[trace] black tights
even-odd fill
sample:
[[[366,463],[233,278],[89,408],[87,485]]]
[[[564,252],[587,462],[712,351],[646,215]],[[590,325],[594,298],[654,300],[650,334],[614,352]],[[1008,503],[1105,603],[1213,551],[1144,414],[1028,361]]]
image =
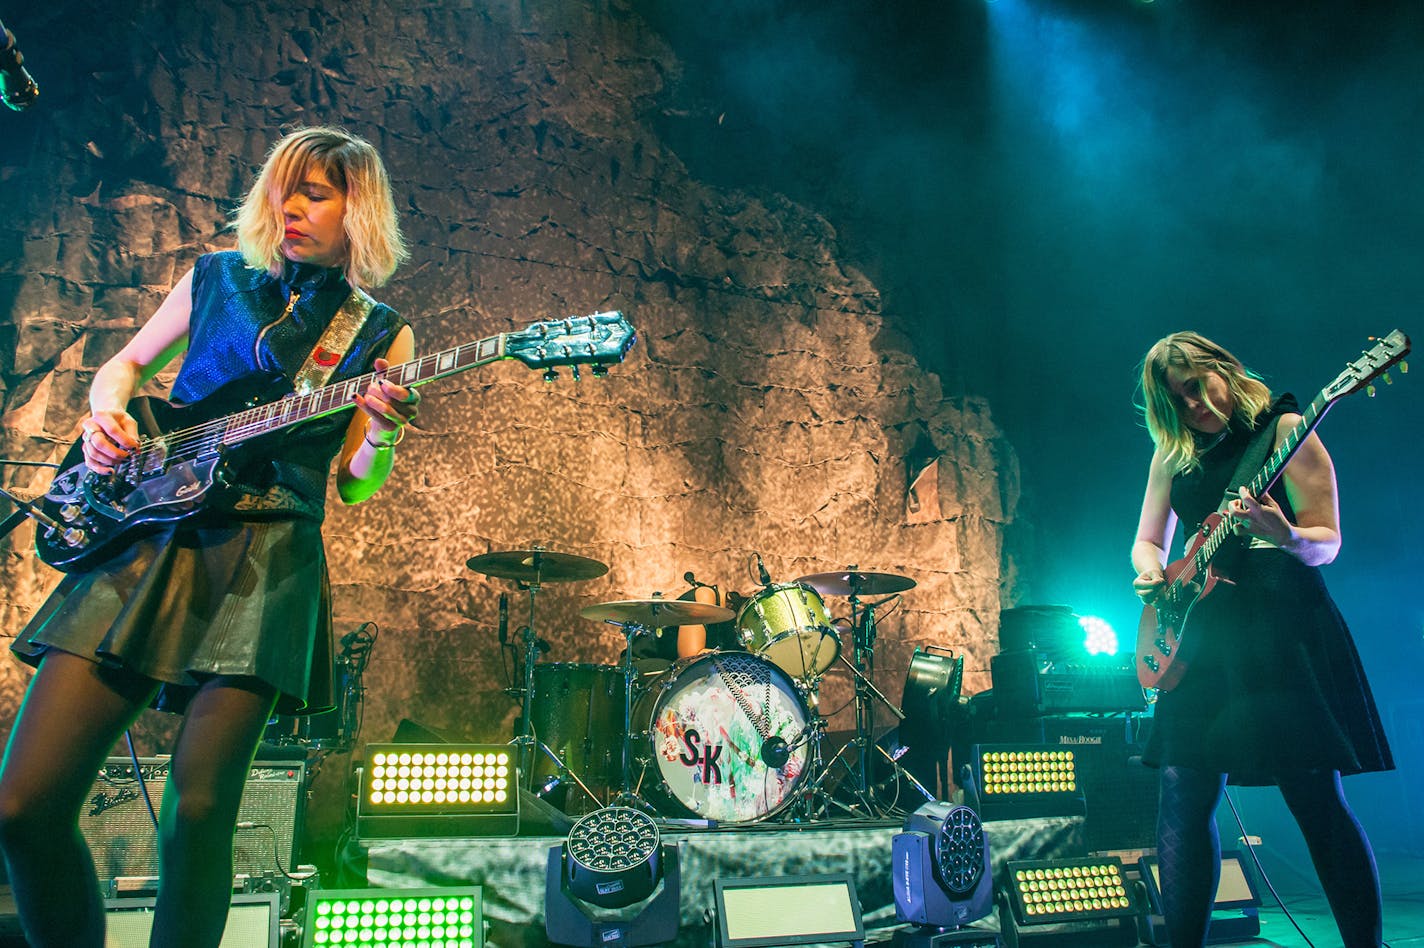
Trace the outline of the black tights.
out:
[[[91,855],[78,827],[78,814],[113,744],[153,697],[156,686],[145,679],[114,677],[83,658],[51,649],[33,679],[12,730],[0,777],[0,838],[25,933],[33,948],[97,948],[104,943],[104,911]],[[207,682],[192,698],[178,736],[161,809],[159,838],[160,881],[151,946],[218,946],[225,923],[231,894],[233,830],[249,765],[276,700],[272,688],[254,680],[218,677]]]
[[[1346,948],[1379,948],[1382,936],[1382,903],[1376,867],[1368,840],[1345,800],[1338,771],[1296,773],[1280,777],[1277,782],[1286,803],[1300,827]],[[1176,948],[1195,948],[1204,944],[1219,872],[1220,847],[1214,815],[1225,786],[1226,775],[1182,767],[1164,767],[1161,772],[1158,838],[1162,894],[1170,944]]]

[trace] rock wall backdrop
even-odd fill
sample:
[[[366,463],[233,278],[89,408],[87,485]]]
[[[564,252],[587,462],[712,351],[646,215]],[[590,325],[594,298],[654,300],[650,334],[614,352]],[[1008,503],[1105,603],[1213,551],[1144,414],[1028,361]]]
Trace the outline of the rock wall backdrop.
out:
[[[577,617],[590,603],[683,592],[683,573],[754,592],[751,555],[759,551],[777,581],[848,566],[905,574],[919,583],[881,622],[875,680],[897,699],[913,648],[933,644],[967,655],[967,693],[986,688],[1001,603],[1012,596],[1014,558],[1004,543],[1018,504],[1017,462],[982,400],[944,398],[866,279],[838,261],[836,235],[824,220],[779,196],[714,189],[696,181],[653,131],[658,110],[679,109],[678,62],[621,0],[256,2],[137,2],[116,17],[109,3],[61,0],[30,16],[25,48],[33,64],[46,51],[42,102],[25,114],[0,116],[0,360],[0,456],[55,461],[77,433],[91,374],[140,325],[199,254],[233,245],[224,223],[273,139],[295,125],[337,123],[373,140],[391,168],[414,258],[379,295],[410,318],[423,353],[544,319],[619,308],[639,330],[636,348],[605,380],[547,382],[516,362],[501,362],[431,386],[387,488],[362,506],[344,509],[333,493],[326,527],[339,635],[369,620],[380,628],[367,675],[362,740],[387,740],[403,718],[457,739],[504,740],[510,735],[509,658],[495,641],[497,595],[511,591],[511,628],[523,624],[527,602],[511,585],[467,570],[472,555],[537,546],[605,561],[610,572],[596,580],[547,586],[539,598],[537,629],[555,662],[613,663],[623,643],[615,629]],[[28,525],[0,545],[0,626],[12,637],[58,577],[35,559]],[[821,690],[832,729],[851,729],[849,680],[836,669]],[[29,671],[0,663],[0,729],[8,729]],[[150,712],[137,729],[141,753],[163,752],[172,722]],[[29,496],[43,490],[44,469],[5,466],[4,485]],[[328,760],[317,795],[342,800],[346,761]]]

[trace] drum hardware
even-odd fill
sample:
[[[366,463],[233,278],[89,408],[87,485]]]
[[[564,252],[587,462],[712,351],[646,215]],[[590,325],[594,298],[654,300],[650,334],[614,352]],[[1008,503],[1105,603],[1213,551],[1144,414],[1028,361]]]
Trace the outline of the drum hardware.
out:
[[[853,662],[840,653],[836,656],[851,672],[855,685],[855,736],[837,751],[818,777],[816,792],[838,762],[856,778],[852,788],[856,801],[852,808],[861,807],[867,815],[881,816],[873,795],[870,777],[871,747],[879,752],[897,773],[902,774],[930,799],[935,799],[898,762],[874,741],[876,701],[884,705],[900,722],[906,718],[904,712],[886,697],[874,684],[874,646],[878,631],[876,611],[899,597],[900,593],[916,586],[914,579],[896,574],[861,571],[853,565],[842,571],[807,575],[797,580],[797,584],[830,595],[848,597],[851,605],[850,623],[853,635]],[[885,597],[870,603],[861,603],[864,595]],[[852,751],[855,755],[855,765],[848,764],[843,758]]]
[[[626,641],[621,664],[624,680],[624,707],[622,737],[619,758],[619,790],[610,805],[635,807],[651,813],[653,809],[632,784],[632,741],[633,693],[640,673],[633,663],[632,641],[640,634],[659,634],[662,627],[672,625],[702,625],[726,621],[734,616],[730,610],[707,603],[682,600],[667,600],[656,594],[650,599],[616,601],[592,605],[580,610],[580,616],[593,621],[601,621],[619,628]]]
[[[528,622],[520,631],[524,653],[523,690],[518,731],[510,743],[518,749],[519,772],[522,778],[534,779],[534,752],[539,750],[554,764],[560,777],[566,775],[596,804],[601,806],[602,802],[580,777],[550,748],[539,739],[533,726],[534,670],[541,647],[548,648],[536,635],[536,599],[544,584],[594,579],[608,573],[607,565],[591,558],[547,551],[543,546],[536,545],[529,549],[481,554],[467,560],[467,568],[488,576],[512,580],[528,593]]]

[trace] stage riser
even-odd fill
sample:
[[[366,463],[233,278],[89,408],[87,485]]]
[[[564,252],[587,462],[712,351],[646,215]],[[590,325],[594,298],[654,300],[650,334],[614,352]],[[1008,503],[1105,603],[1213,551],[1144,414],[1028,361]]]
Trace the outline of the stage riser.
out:
[[[711,931],[706,922],[713,907],[713,879],[848,872],[853,876],[869,928],[894,925],[894,903],[890,877],[892,836],[901,829],[898,823],[888,825],[795,829],[756,826],[724,831],[664,834],[663,840],[679,844],[681,868],[680,929],[677,946],[707,948]],[[515,839],[424,840],[376,840],[347,854],[346,865],[366,864],[366,881],[372,886],[396,888],[467,884],[482,885],[491,941],[501,944],[542,944],[546,860],[550,848],[562,844],[562,837],[522,837]],[[996,878],[1007,860],[1076,856],[1085,853],[1082,817],[985,822]]]

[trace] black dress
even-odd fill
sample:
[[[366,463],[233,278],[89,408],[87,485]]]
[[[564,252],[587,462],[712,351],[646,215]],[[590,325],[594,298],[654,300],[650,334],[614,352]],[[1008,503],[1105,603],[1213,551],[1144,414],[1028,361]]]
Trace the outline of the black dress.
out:
[[[1328,592],[1319,570],[1274,547],[1259,544],[1232,553],[1223,548],[1214,561],[1226,558],[1235,585],[1221,584],[1195,608],[1185,631],[1199,650],[1179,685],[1159,698],[1144,761],[1154,766],[1175,765],[1227,773],[1233,785],[1273,784],[1277,774],[1303,770],[1335,770],[1349,774],[1393,769],[1393,761],[1377,709],[1347,625]],[[1253,430],[1233,422],[1222,439],[1203,453],[1199,469],[1173,479],[1171,503],[1185,528],[1194,532],[1208,515],[1218,509],[1237,464],[1251,441]],[[1262,423],[1274,424],[1281,413],[1297,411],[1293,398],[1286,394],[1264,414]],[[1289,519],[1295,520],[1282,481],[1270,493]]]
[[[154,708],[181,712],[198,686],[214,675],[254,676],[278,689],[278,711],[288,714],[324,711],[333,703],[330,589],[321,531],[327,478],[351,415],[343,411],[257,440],[255,451],[234,459],[233,488],[214,494],[205,513],[145,535],[91,570],[66,574],[11,646],[18,658],[35,665],[51,647],[160,681]],[[291,391],[291,382],[350,289],[339,271],[290,263],[279,278],[246,267],[234,251],[201,256],[194,267],[190,346],[173,388],[174,402],[189,403],[222,396],[223,385],[256,381],[276,392]],[[389,308],[378,303],[330,379],[335,382],[368,372],[405,323]]]

